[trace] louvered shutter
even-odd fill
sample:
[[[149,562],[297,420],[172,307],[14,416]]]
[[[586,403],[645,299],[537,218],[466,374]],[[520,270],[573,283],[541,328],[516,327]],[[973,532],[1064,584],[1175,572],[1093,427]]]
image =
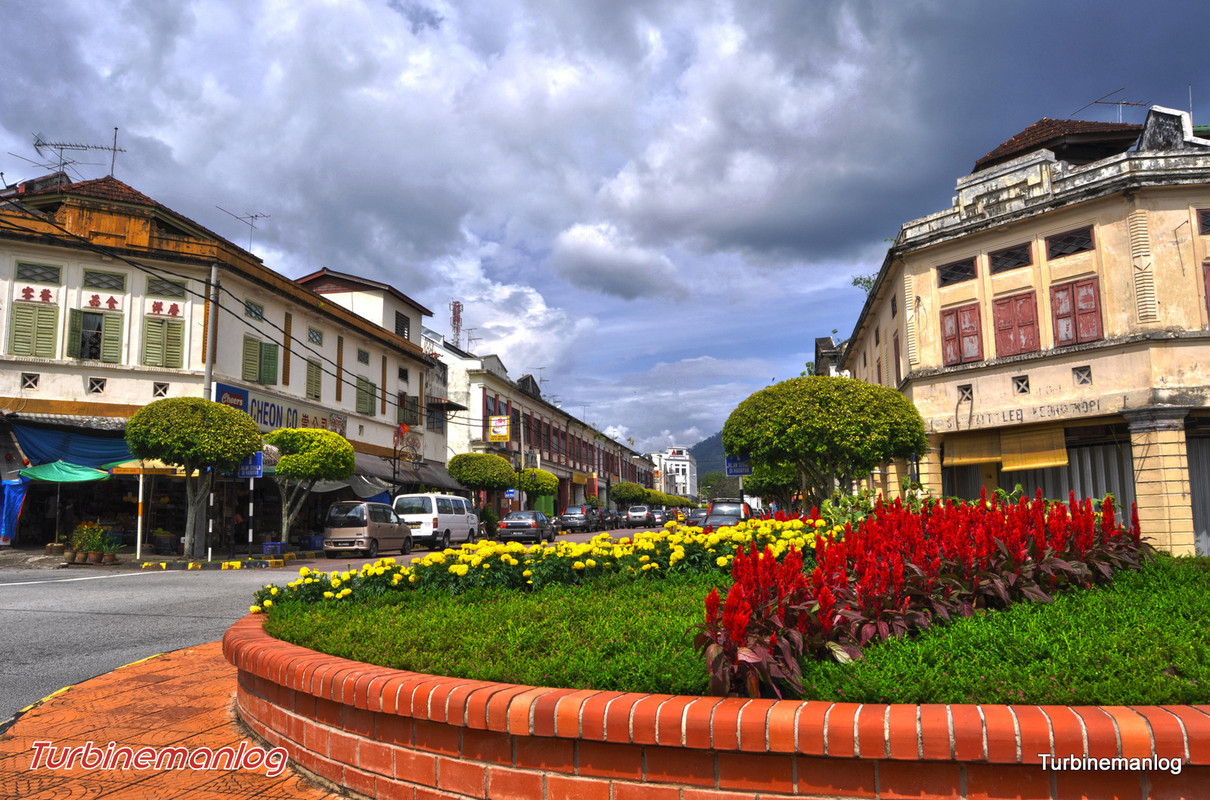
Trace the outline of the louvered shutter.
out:
[[[1075,300],[1076,334],[1077,341],[1081,343],[1099,340],[1102,336],[1101,322],[1099,304],[1099,294],[1097,280],[1093,278],[1074,283]]]
[[[184,362],[183,351],[184,323],[177,321],[166,321],[164,332],[164,359],[163,366],[171,368],[183,368]]]
[[[1055,346],[1069,345],[1076,343],[1075,312],[1073,298],[1073,287],[1069,285],[1051,287],[1051,293]]]
[[[1036,297],[1034,292],[1029,292],[1013,297],[1016,320],[1016,329],[1015,333],[1016,353],[1025,353],[1037,351],[1040,347],[1037,319],[1036,304]]]
[[[58,308],[46,306],[36,308],[36,314],[34,336],[34,355],[41,358],[52,359],[56,357],[56,341],[58,314]]]
[[[1000,357],[1014,355],[1018,352],[1016,337],[1016,309],[1014,298],[1003,298],[993,301],[993,322],[995,334],[996,355]]]
[[[277,383],[278,367],[278,345],[270,342],[262,342],[260,349],[260,360],[259,383],[273,385]]]
[[[34,336],[37,308],[33,306],[22,304],[13,304],[12,309],[12,324],[10,344],[10,351],[11,355],[32,356],[34,349]]]
[[[260,366],[261,344],[258,340],[245,335],[243,343],[242,364],[242,379],[246,382],[258,382],[260,378]]]
[[[313,361],[307,361],[306,392],[308,398],[317,400],[321,398],[322,386],[322,374],[320,365]]]
[[[70,309],[68,318],[67,347],[67,356],[71,358],[81,358],[82,325],[83,321],[83,312],[77,309]]]
[[[372,408],[373,402],[373,397],[369,390],[368,382],[361,378],[358,378],[356,384],[356,411],[360,414],[368,414]]]
[[[145,319],[143,329],[142,364],[149,366],[163,366],[165,361],[164,357],[165,343],[165,321],[158,319]]]
[[[941,320],[943,363],[947,366],[957,364],[961,362],[959,343],[957,310],[942,311]]]
[[[102,316],[101,347],[101,361],[108,363],[120,363],[121,355],[123,340],[123,315],[107,313]]]
[[[958,323],[961,341],[961,358],[963,362],[977,361],[983,359],[981,338],[979,304],[972,304],[958,309]]]

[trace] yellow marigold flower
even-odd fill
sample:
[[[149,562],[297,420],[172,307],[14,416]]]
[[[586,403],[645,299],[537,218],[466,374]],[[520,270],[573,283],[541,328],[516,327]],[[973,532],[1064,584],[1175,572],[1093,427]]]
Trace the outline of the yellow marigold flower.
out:
[[[532,574],[532,570],[531,570],[526,569],[523,573],[523,577],[530,577]]]
[[[408,576],[409,583],[414,583],[417,581],[417,577],[414,573]]]
[[[725,567],[729,562],[728,556],[719,556],[716,560],[716,565],[720,567]]]
[[[597,562],[592,559],[588,559],[585,563],[588,568],[594,568],[597,566]]]
[[[249,610],[251,614],[258,614],[262,612],[261,607],[256,605],[252,605]]]
[[[584,570],[585,566],[584,562],[580,561],[577,561],[572,564],[574,570]]]
[[[333,592],[329,591],[325,591],[323,596],[327,599],[331,599],[335,596]]]
[[[640,563],[645,563],[650,561],[650,556],[646,555],[644,555],[639,558]]]
[[[303,566],[299,571],[300,576],[305,577],[311,574],[311,570],[307,567]]]
[[[334,588],[339,588],[342,582],[340,578],[336,578],[331,580],[331,586]]]
[[[272,595],[276,596],[279,592],[278,588],[273,586],[270,590],[271,595]]]
[[[471,566],[478,567],[483,561],[482,556],[476,556],[471,559]]]

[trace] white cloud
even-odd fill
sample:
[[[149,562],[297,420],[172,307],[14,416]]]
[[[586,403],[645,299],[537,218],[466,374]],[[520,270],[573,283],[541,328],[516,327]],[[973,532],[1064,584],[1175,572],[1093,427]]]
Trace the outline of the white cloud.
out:
[[[644,297],[675,297],[686,292],[688,288],[677,279],[675,266],[667,256],[659,252],[638,247],[627,237],[622,236],[614,225],[606,222],[595,225],[577,224],[559,234],[554,241],[550,261],[556,273],[572,284],[628,300]]]

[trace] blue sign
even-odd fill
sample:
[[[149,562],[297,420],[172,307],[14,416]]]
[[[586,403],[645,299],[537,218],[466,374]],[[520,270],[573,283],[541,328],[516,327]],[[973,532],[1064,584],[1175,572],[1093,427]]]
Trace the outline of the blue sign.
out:
[[[504,494],[505,499],[515,499],[517,496],[517,489],[507,489]]]
[[[749,476],[753,474],[752,468],[748,460],[743,458],[727,456],[725,460],[725,464],[726,476],[735,477]]]
[[[244,459],[239,466],[237,476],[240,478],[259,478],[263,477],[263,451],[259,451]]]

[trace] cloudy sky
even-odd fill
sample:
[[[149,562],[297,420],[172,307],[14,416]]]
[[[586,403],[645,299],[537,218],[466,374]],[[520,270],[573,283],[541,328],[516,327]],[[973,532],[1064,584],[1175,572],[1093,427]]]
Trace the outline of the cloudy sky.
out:
[[[477,353],[499,353],[514,378],[533,371],[567,411],[650,450],[693,443],[717,431],[736,404],[761,386],[800,374],[818,336],[848,336],[864,299],[850,277],[875,271],[902,222],[948,207],[957,180],[983,155],[1042,117],[1065,118],[1102,96],[1187,109],[1192,95],[1195,123],[1210,122],[1203,3],[764,0],[232,0],[95,2],[0,0],[0,168],[9,184],[39,174],[31,136],[104,145],[121,128],[116,178],[238,243],[247,243],[248,229],[216,208],[263,215],[251,247],[269,266],[293,278],[324,266],[389,282],[436,312],[425,324],[450,336],[449,302],[458,298]],[[1075,117],[1117,122],[1120,108],[1094,104]],[[78,168],[85,179],[109,172],[103,154]],[[1121,120],[1141,123],[1145,109],[1126,106]]]

